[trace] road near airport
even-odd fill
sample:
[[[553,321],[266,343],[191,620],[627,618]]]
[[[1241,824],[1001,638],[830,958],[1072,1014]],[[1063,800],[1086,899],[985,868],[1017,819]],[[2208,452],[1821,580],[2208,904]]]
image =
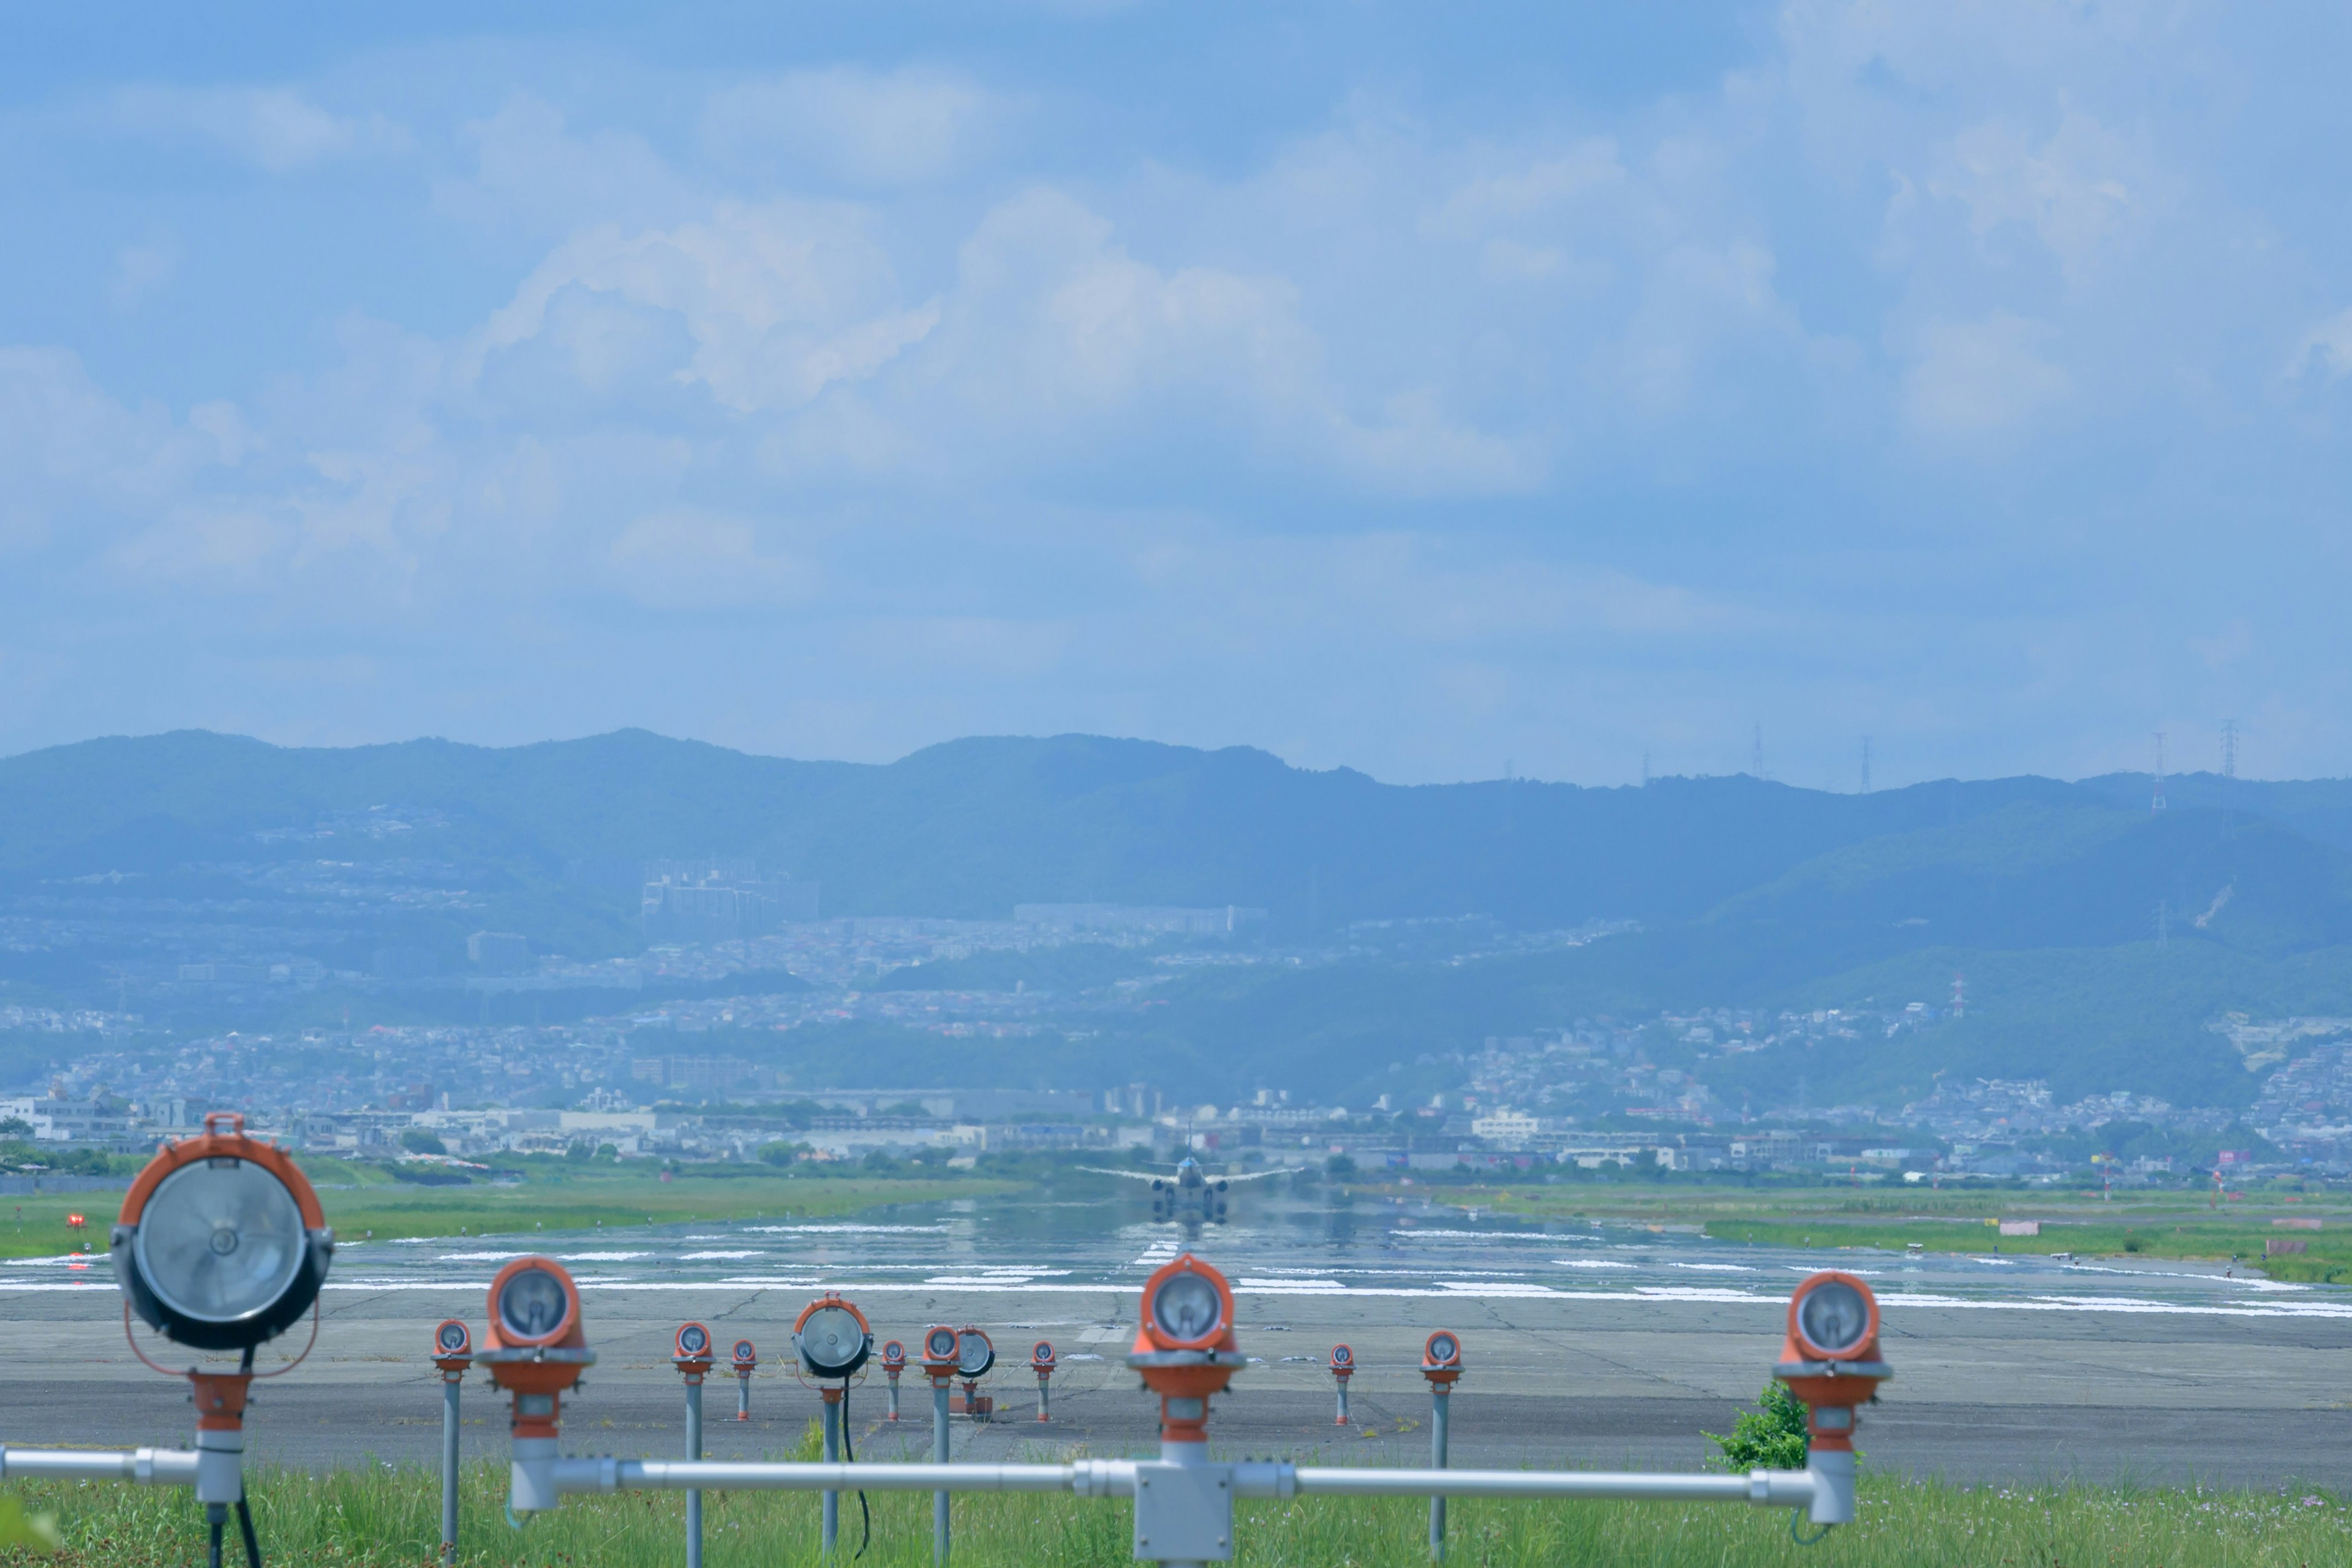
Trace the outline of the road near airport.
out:
[[[455,1315],[482,1329],[484,1290],[500,1262],[529,1250],[556,1255],[580,1279],[595,1366],[564,1412],[567,1448],[652,1458],[680,1453],[680,1383],[667,1358],[678,1322],[703,1320],[722,1347],[749,1337],[761,1352],[748,1422],[733,1422],[733,1378],[714,1373],[706,1450],[715,1459],[770,1457],[797,1443],[819,1403],[792,1370],[790,1324],[814,1294],[839,1290],[911,1351],[926,1324],[978,1325],[995,1341],[994,1419],[957,1423],[958,1457],[1013,1458],[1077,1443],[1098,1454],[1150,1447],[1156,1409],[1123,1365],[1145,1275],[1188,1246],[1233,1278],[1248,1365],[1213,1411],[1212,1438],[1229,1451],[1319,1453],[1326,1462],[1417,1461],[1426,1454],[1429,1395],[1417,1370],[1423,1338],[1439,1326],[1461,1332],[1468,1370],[1453,1399],[1455,1464],[1694,1468],[1778,1359],[1788,1289],[1819,1267],[1859,1272],[1878,1290],[1894,1380],[1864,1416],[1860,1443],[1869,1466],[1969,1481],[2049,1479],[2232,1484],[2343,1483],[2338,1456],[2352,1450],[2352,1291],[2225,1276],[2218,1266],[1743,1247],[1645,1226],[1472,1219],[1450,1209],[1363,1200],[1340,1207],[1270,1197],[1199,1235],[1130,1221],[1117,1205],[965,1200],[876,1212],[853,1222],[694,1225],[395,1244],[345,1238],[326,1288],[317,1348],[297,1371],[255,1385],[247,1451],[259,1461],[313,1466],[437,1460],[441,1394],[426,1356],[435,1324]],[[0,1265],[10,1444],[112,1447],[189,1441],[187,1387],[143,1368],[124,1342],[122,1304],[102,1254]],[[861,1459],[928,1449],[929,1400],[918,1373],[906,1377],[903,1423],[890,1426],[878,1357],[851,1394],[850,1424]],[[469,1454],[503,1456],[505,1416],[478,1372],[464,1384]],[[1049,1424],[1039,1425],[1028,1347],[1044,1338],[1058,1350]],[[1356,1352],[1349,1426],[1337,1426],[1328,1354],[1341,1341]],[[141,1330],[147,1353],[177,1369],[192,1356]],[[264,1350],[260,1371],[301,1348],[307,1325]]]

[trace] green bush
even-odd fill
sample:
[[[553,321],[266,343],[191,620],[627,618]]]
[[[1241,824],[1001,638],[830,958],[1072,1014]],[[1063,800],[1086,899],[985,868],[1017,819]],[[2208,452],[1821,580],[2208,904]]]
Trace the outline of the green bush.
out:
[[[1806,1410],[1783,1384],[1776,1381],[1766,1383],[1758,1398],[1759,1410],[1741,1412],[1731,1435],[1704,1434],[1721,1450],[1716,1464],[1736,1473],[1758,1468],[1799,1469],[1805,1466],[1808,1451]]]

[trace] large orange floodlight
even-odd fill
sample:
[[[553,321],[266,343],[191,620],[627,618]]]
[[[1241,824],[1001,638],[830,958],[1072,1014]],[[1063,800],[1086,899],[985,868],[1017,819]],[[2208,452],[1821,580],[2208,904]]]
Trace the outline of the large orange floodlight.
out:
[[[1892,1375],[1892,1368],[1879,1357],[1880,1308],[1867,1282],[1852,1274],[1832,1270],[1816,1272],[1800,1283],[1790,1299],[1782,1358],[1774,1373],[1808,1409],[1811,1446],[1828,1451],[1851,1450],[1855,1407],[1874,1398],[1878,1384]]]
[[[247,1350],[275,1337],[312,1308],[328,1271],[334,1243],[314,1189],[284,1150],[245,1134],[240,1114],[215,1111],[205,1116],[202,1134],[164,1146],[132,1182],[110,1237],[114,1271],[131,1309],[155,1330],[177,1342],[205,1351]]]

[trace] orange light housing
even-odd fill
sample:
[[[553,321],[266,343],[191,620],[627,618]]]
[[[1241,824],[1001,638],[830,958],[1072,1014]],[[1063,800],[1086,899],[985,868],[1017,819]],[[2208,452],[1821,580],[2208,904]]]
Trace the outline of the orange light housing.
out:
[[[473,1358],[470,1331],[461,1320],[450,1319],[439,1323],[434,1331],[433,1358],[435,1366],[446,1374],[461,1374],[470,1364]]]
[[[1431,1333],[1425,1342],[1423,1360],[1421,1368],[1423,1376],[1435,1387],[1444,1388],[1459,1379],[1463,1372],[1461,1336],[1451,1330],[1441,1329]]]
[[[131,1183],[111,1233],[110,1249],[118,1280],[137,1316],[174,1342],[206,1350],[248,1349],[285,1331],[315,1303],[331,1258],[334,1242],[314,1188],[283,1148],[246,1135],[241,1114],[216,1110],[205,1115],[201,1134],[163,1145]],[[244,1298],[195,1283],[186,1240],[189,1223],[210,1205],[207,1200],[184,1197],[187,1183],[242,1184],[245,1211],[260,1223],[249,1233],[244,1222],[215,1221],[212,1247],[193,1253],[212,1264],[232,1254],[267,1259],[276,1280],[248,1276]],[[263,1179],[256,1186],[237,1168],[249,1167]]]
[[[485,1349],[475,1358],[488,1366],[494,1384],[513,1395],[511,1430],[516,1437],[557,1437],[561,1395],[572,1389],[595,1356],[586,1346],[581,1320],[578,1288],[566,1269],[551,1258],[534,1255],[510,1260],[489,1285]]]
[[[960,1342],[956,1329],[947,1325],[933,1325],[927,1329],[923,1337],[920,1360],[925,1373],[934,1380],[943,1382],[952,1378],[958,1367]]]
[[[1892,1369],[1879,1357],[1880,1314],[1874,1294],[1864,1279],[1844,1271],[1824,1270],[1807,1277],[1791,1294],[1781,1360],[1774,1373],[1807,1408],[1810,1446],[1827,1451],[1851,1450],[1855,1408],[1874,1398],[1879,1383],[1892,1376]]]
[[[1056,1364],[1055,1350],[1050,1342],[1042,1340],[1033,1345],[1030,1366],[1041,1377],[1049,1376]]]
[[[698,1380],[712,1367],[715,1357],[713,1338],[708,1326],[698,1321],[688,1321],[678,1328],[674,1338],[673,1363],[689,1380]]]
[[[906,1351],[902,1342],[893,1339],[885,1342],[881,1348],[881,1363],[886,1373],[895,1377],[904,1370],[907,1361]]]
[[[754,1343],[747,1339],[739,1339],[731,1348],[730,1359],[733,1369],[740,1374],[747,1376],[757,1368],[758,1359]]]
[[[866,1363],[875,1343],[870,1323],[854,1303],[829,1290],[801,1311],[793,1328],[793,1347],[804,1373],[822,1379],[846,1378]]]
[[[1355,1368],[1351,1345],[1342,1342],[1333,1346],[1329,1355],[1328,1367],[1334,1376],[1342,1379],[1351,1376]]]
[[[1187,1252],[1156,1271],[1145,1283],[1140,1300],[1140,1327],[1127,1363],[1162,1400],[1161,1436],[1164,1443],[1204,1442],[1208,1399],[1226,1389],[1234,1373],[1244,1363],[1234,1332],[1235,1308],[1231,1287],[1223,1273]]]

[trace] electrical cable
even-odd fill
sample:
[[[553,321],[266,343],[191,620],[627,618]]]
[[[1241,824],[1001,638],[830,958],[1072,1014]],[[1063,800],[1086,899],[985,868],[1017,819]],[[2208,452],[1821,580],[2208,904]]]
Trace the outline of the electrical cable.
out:
[[[208,1542],[208,1568],[224,1568],[223,1552],[226,1510],[219,1504],[207,1505]]]
[[[262,1560],[251,1512],[247,1500],[242,1493],[235,1506],[248,1568],[262,1568]]]
[[[848,1395],[850,1379],[845,1376],[842,1379],[843,1394],[840,1420],[845,1462],[856,1463],[851,1436]],[[862,1558],[870,1542],[870,1512],[866,1493],[861,1489],[856,1494],[860,1505],[862,1531],[861,1544],[852,1561]]]
[[[1823,1525],[1820,1531],[1809,1537],[1799,1534],[1800,1524],[1804,1520],[1804,1510],[1793,1508],[1790,1512],[1790,1532],[1792,1542],[1801,1546],[1811,1546],[1818,1543],[1828,1536],[1835,1527],[1832,1523]]]

